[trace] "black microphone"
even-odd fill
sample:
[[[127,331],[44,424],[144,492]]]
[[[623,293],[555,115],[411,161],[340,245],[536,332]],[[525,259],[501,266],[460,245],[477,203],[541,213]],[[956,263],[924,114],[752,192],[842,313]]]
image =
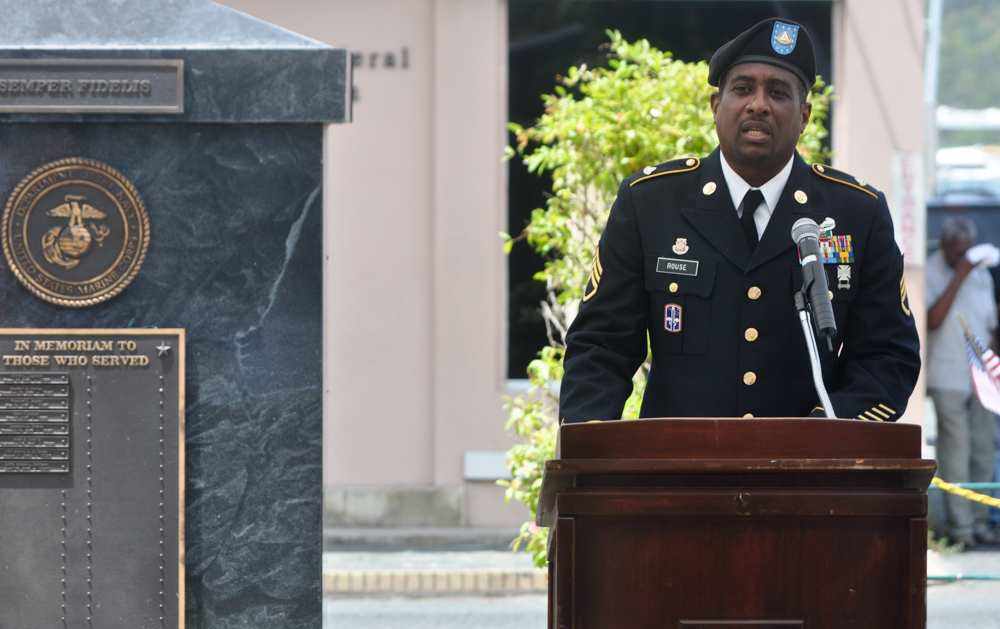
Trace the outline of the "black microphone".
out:
[[[827,277],[819,244],[820,229],[816,222],[809,218],[801,218],[793,224],[791,236],[798,246],[803,279],[803,292],[808,296],[819,337],[828,340],[836,335],[837,329],[829,292]]]

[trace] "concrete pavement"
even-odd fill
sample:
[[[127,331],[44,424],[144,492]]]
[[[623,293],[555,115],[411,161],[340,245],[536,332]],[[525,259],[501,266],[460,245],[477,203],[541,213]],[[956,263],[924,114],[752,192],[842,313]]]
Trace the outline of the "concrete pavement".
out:
[[[349,599],[333,600],[328,598],[324,603],[324,628],[333,629],[546,629],[546,595],[529,594],[523,595],[494,597],[490,596],[432,597],[416,598],[394,597],[382,599]]]
[[[484,629],[545,629],[547,596],[542,589],[520,589],[516,582],[493,581],[494,587],[478,592],[474,590],[449,591],[448,587],[406,590],[405,578],[397,589],[390,581],[380,589],[377,579],[369,589],[328,594],[324,601],[324,619],[327,629],[455,629],[473,627]],[[327,552],[324,557],[325,582],[331,573],[473,575],[533,573],[530,558],[521,552],[479,551]],[[1000,581],[966,582],[929,581],[928,590],[928,629],[997,629],[1000,625]],[[1000,547],[981,547],[976,551],[943,556],[932,554],[928,557],[929,574],[1000,574]]]
[[[1000,625],[1000,581],[941,581],[929,580],[927,593],[928,605],[928,629],[997,629]],[[982,575],[987,574],[1000,575],[1000,546],[979,546],[976,551],[956,553],[943,556],[933,552],[928,554],[928,575]]]

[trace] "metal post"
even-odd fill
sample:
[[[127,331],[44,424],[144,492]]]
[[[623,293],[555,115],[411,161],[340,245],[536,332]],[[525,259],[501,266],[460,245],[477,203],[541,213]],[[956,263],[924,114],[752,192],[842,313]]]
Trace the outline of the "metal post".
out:
[[[810,359],[814,385],[821,405],[827,418],[832,419],[837,418],[823,380],[822,370],[811,317],[804,294],[799,291],[794,297]]]
[[[941,25],[943,10],[943,0],[929,0],[928,5],[927,30],[927,41],[925,53],[924,101],[925,109],[925,156],[926,192],[928,199],[937,196],[936,152],[939,144],[937,121],[936,117],[941,35]]]

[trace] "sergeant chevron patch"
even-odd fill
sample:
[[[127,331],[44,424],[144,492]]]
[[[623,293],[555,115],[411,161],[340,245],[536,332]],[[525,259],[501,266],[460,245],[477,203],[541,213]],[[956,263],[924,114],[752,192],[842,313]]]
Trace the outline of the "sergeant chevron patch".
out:
[[[879,404],[868,411],[863,412],[858,418],[859,419],[871,421],[882,421],[890,419],[892,415],[896,415],[896,412],[883,404]]]
[[[599,257],[600,251],[598,246],[593,259],[588,280],[588,286],[592,285],[593,288],[585,294],[583,301],[585,302],[592,298],[596,293],[598,289],[603,270]]]
[[[900,283],[901,306],[903,311],[907,316],[911,316],[911,311],[908,306],[907,291],[906,283],[905,278],[905,273],[903,273]]]

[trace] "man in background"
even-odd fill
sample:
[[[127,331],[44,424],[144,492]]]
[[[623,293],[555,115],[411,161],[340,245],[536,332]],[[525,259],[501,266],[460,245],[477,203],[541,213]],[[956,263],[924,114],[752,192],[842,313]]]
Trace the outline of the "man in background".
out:
[[[995,352],[998,320],[993,281],[988,271],[981,265],[972,265],[965,253],[976,243],[976,227],[969,219],[952,217],[943,225],[939,250],[928,258],[926,271],[929,339],[927,372],[928,392],[933,400],[938,420],[937,457],[940,477],[949,483],[988,482],[993,479],[993,414],[981,405],[973,387],[960,315],[972,332],[984,341],[989,340]],[[949,539],[970,549],[981,543],[1000,543],[1000,536],[988,527],[988,507],[948,493],[945,498]]]

